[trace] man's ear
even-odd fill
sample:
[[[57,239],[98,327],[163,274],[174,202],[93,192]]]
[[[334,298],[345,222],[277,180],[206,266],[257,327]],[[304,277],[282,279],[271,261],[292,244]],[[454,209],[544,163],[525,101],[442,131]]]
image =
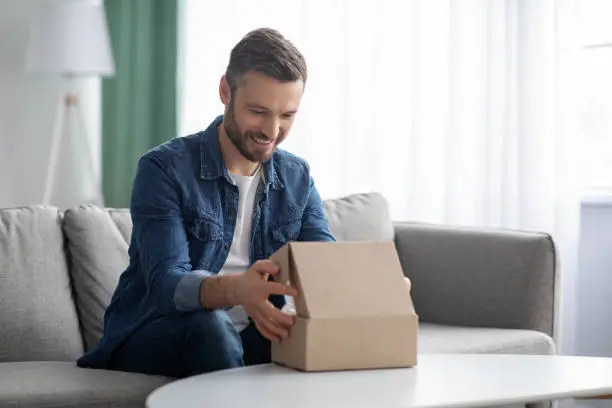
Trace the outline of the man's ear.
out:
[[[221,102],[226,106],[228,106],[230,102],[231,96],[231,92],[230,87],[226,79],[226,78],[224,74],[221,78],[219,86],[219,94]]]

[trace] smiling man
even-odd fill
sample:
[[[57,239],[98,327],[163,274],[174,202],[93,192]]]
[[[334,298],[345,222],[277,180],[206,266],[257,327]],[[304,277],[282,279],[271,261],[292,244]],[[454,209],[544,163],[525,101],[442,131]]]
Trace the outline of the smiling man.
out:
[[[78,360],[78,366],[136,372],[181,378],[210,371],[270,362],[270,341],[281,341],[287,337],[295,318],[280,311],[286,296],[300,296],[294,288],[271,281],[279,268],[266,258],[289,241],[333,241],[319,195],[305,161],[277,147],[288,135],[298,110],[307,79],[306,63],[300,52],[276,30],[260,29],[248,33],[231,51],[228,67],[220,82],[219,94],[226,111],[200,133],[171,140],[149,151],[140,159],[133,187],[131,209],[133,228],[129,251],[130,263],[122,275],[105,315],[103,336],[99,344]]]

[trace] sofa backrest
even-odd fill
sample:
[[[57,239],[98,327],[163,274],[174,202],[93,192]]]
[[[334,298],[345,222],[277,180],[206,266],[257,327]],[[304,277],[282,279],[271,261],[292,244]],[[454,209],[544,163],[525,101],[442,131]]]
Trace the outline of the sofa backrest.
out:
[[[0,210],[0,362],[47,360],[74,361],[83,351],[83,343],[77,313],[73,299],[73,295],[64,248],[65,243],[61,227],[61,214],[55,209],[36,207],[26,207]]]
[[[392,223],[388,204],[385,198],[380,193],[361,193],[324,201],[324,209],[329,220],[330,228],[333,234],[338,241],[394,241],[394,228]]]
[[[97,344],[102,335],[104,313],[110,301],[121,274],[129,263],[128,252],[132,226],[128,209],[103,209],[87,204],[67,210],[61,215],[56,209],[36,207],[0,211],[0,361],[19,361],[43,359],[60,360],[75,360],[84,350],[88,350]],[[324,209],[329,219],[332,232],[339,241],[393,241],[394,234],[387,203],[381,194],[357,194],[324,201]]]

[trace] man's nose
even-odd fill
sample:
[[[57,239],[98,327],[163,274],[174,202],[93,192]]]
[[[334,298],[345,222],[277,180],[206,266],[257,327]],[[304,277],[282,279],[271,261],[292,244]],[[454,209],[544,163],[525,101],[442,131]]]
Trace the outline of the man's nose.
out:
[[[280,123],[277,118],[274,118],[267,120],[264,126],[263,133],[270,139],[276,139],[278,136],[280,127]]]

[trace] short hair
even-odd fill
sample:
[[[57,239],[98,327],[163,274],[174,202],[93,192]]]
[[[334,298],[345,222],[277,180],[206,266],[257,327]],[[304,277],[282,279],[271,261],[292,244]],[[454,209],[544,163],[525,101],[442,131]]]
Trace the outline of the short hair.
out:
[[[229,61],[226,71],[226,79],[232,92],[239,86],[243,76],[250,71],[256,71],[283,82],[291,82],[301,80],[305,83],[307,78],[307,68],[305,58],[296,47],[277,30],[269,28],[259,28],[248,33],[235,45],[231,52]]]

